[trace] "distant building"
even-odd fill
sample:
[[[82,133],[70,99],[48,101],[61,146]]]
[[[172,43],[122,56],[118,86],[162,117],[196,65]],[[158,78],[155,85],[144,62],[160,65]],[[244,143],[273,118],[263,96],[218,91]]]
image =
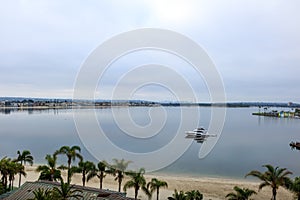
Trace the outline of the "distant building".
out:
[[[9,101],[5,101],[5,107],[10,107],[11,106],[11,102]]]

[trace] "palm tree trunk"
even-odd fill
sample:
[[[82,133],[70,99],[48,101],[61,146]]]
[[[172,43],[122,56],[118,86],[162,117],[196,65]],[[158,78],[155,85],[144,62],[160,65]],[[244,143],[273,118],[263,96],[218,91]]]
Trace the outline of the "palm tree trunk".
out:
[[[7,175],[3,175],[3,183],[5,191],[7,191],[7,187],[8,183],[7,179]]]
[[[19,174],[19,182],[18,187],[20,187],[21,183],[21,171]]]
[[[157,188],[157,200],[159,200],[159,188]]]
[[[85,187],[85,181],[86,183],[85,179],[85,175],[84,173],[82,179],[83,187]]]
[[[10,192],[13,188],[12,187],[13,179],[11,175],[9,177],[9,190]]]
[[[272,191],[273,196],[273,200],[276,200],[277,191],[276,188],[273,188]]]
[[[68,166],[67,179],[67,183],[70,184],[71,180],[70,181],[71,177],[70,179],[71,174],[70,170],[71,166],[71,158],[68,158]]]
[[[18,187],[22,186],[21,185],[21,171],[19,174],[19,182]],[[21,166],[23,163],[21,159],[21,161]]]
[[[68,168],[67,177],[67,182],[69,185],[71,181],[70,180],[70,170]]]
[[[100,189],[102,189],[103,178],[104,177],[100,175]]]
[[[15,178],[13,176],[12,181],[12,190],[14,187],[14,182]]]
[[[122,179],[120,177],[118,180],[119,184],[118,190],[120,193],[121,189],[121,185]]]
[[[138,189],[136,187],[135,189],[135,200],[137,200],[138,193]]]

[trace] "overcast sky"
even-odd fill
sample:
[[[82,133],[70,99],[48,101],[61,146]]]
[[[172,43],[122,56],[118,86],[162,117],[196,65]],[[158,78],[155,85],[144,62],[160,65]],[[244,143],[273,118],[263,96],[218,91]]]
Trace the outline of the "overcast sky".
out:
[[[159,28],[172,30],[187,36],[204,48],[215,64],[223,80],[228,101],[285,101],[300,102],[300,5],[300,0],[266,0],[262,1],[222,0],[205,1],[197,0],[192,1],[160,0],[90,0],[86,1],[72,0],[59,1],[55,0],[42,1],[34,0],[0,0],[0,96],[52,97],[57,98],[73,98],[73,86],[82,63],[97,46],[111,37],[124,32],[140,28]],[[110,98],[110,92],[123,73],[139,65],[147,64],[152,62],[164,64],[175,69],[186,64],[174,57],[157,52],[148,51],[129,55],[115,63],[103,80],[96,93],[97,98]],[[140,87],[130,98],[136,98],[160,100],[174,100],[174,94],[167,89],[156,84]],[[209,101],[209,95],[205,85],[205,81],[198,77],[186,65],[185,70],[176,71],[189,80],[195,91],[198,101]],[[138,82],[144,76],[156,76],[157,72],[152,74],[142,74],[138,77],[127,78],[120,87],[131,87]],[[176,76],[172,77],[167,74],[160,75],[171,82],[176,82]],[[191,97],[187,95],[185,101],[193,101]],[[119,99],[127,95],[117,94]]]

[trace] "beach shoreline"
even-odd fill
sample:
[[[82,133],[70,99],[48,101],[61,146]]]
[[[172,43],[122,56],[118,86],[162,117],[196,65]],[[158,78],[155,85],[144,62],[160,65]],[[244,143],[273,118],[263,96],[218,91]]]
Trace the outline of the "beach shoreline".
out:
[[[152,173],[146,173],[145,176],[147,182],[154,178],[168,182],[168,188],[161,188],[160,193],[160,199],[163,200],[172,195],[175,189],[186,192],[192,190],[198,190],[204,195],[204,199],[218,200],[225,199],[226,194],[233,191],[233,187],[236,186],[247,188],[255,190],[259,194],[255,195],[251,198],[255,200],[264,199],[271,199],[271,189],[266,187],[262,190],[258,192],[258,188],[259,182],[251,179],[245,179],[213,177],[197,176],[198,177],[186,176],[182,174],[174,175],[167,174],[151,172]],[[22,184],[27,181],[38,181],[39,173],[35,171],[37,165],[32,166],[27,166],[25,167],[27,175],[26,178],[22,177]],[[118,187],[117,183],[112,175],[106,175],[103,184],[103,189],[113,190],[117,191]],[[278,199],[284,199],[286,200],[293,199],[293,195],[285,189],[281,188],[278,191]],[[92,187],[99,188],[99,181],[96,177],[88,182],[87,181],[86,186]],[[72,178],[72,184],[81,185],[81,174],[75,174]],[[139,193],[138,198],[144,200],[148,199],[144,193],[140,189]],[[135,196],[134,195],[133,189],[127,189],[127,196],[131,197]],[[65,181],[66,179],[66,171],[62,171],[62,175]],[[122,183],[122,187],[128,179],[126,176]],[[18,176],[16,176],[15,185],[18,183]],[[152,199],[157,198],[154,193]]]

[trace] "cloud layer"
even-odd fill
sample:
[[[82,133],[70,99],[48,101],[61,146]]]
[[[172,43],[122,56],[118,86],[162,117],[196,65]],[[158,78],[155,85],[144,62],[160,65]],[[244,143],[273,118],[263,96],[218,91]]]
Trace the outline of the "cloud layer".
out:
[[[228,101],[293,101],[300,102],[299,89],[300,81],[298,77],[300,73],[300,14],[298,10],[300,4],[297,0],[285,1],[281,0],[275,1],[270,0],[262,1],[240,1],[236,0],[226,1],[171,1],[147,0],[123,1],[119,0],[103,1],[41,1],[14,0],[1,2],[0,11],[0,96],[64,97],[72,98],[73,85],[81,65],[90,52],[107,39],[122,32],[145,27],[163,28],[176,31],[186,35],[201,45],[208,53],[215,63],[223,79]],[[148,53],[146,58],[140,55],[134,55],[117,63],[111,74],[118,74],[126,69],[147,63],[152,54],[155,59],[159,58],[168,60],[167,64],[179,67],[180,61],[160,55]],[[209,101],[209,95],[202,80],[194,76],[191,70],[181,71],[195,86],[200,100]],[[135,96],[147,99],[158,99],[165,100],[170,98],[170,94],[151,86],[140,90]],[[116,79],[106,80],[105,89],[110,90]],[[106,98],[106,92],[99,89],[99,97]],[[134,84],[136,80],[125,84]],[[155,90],[158,90],[154,98]]]

